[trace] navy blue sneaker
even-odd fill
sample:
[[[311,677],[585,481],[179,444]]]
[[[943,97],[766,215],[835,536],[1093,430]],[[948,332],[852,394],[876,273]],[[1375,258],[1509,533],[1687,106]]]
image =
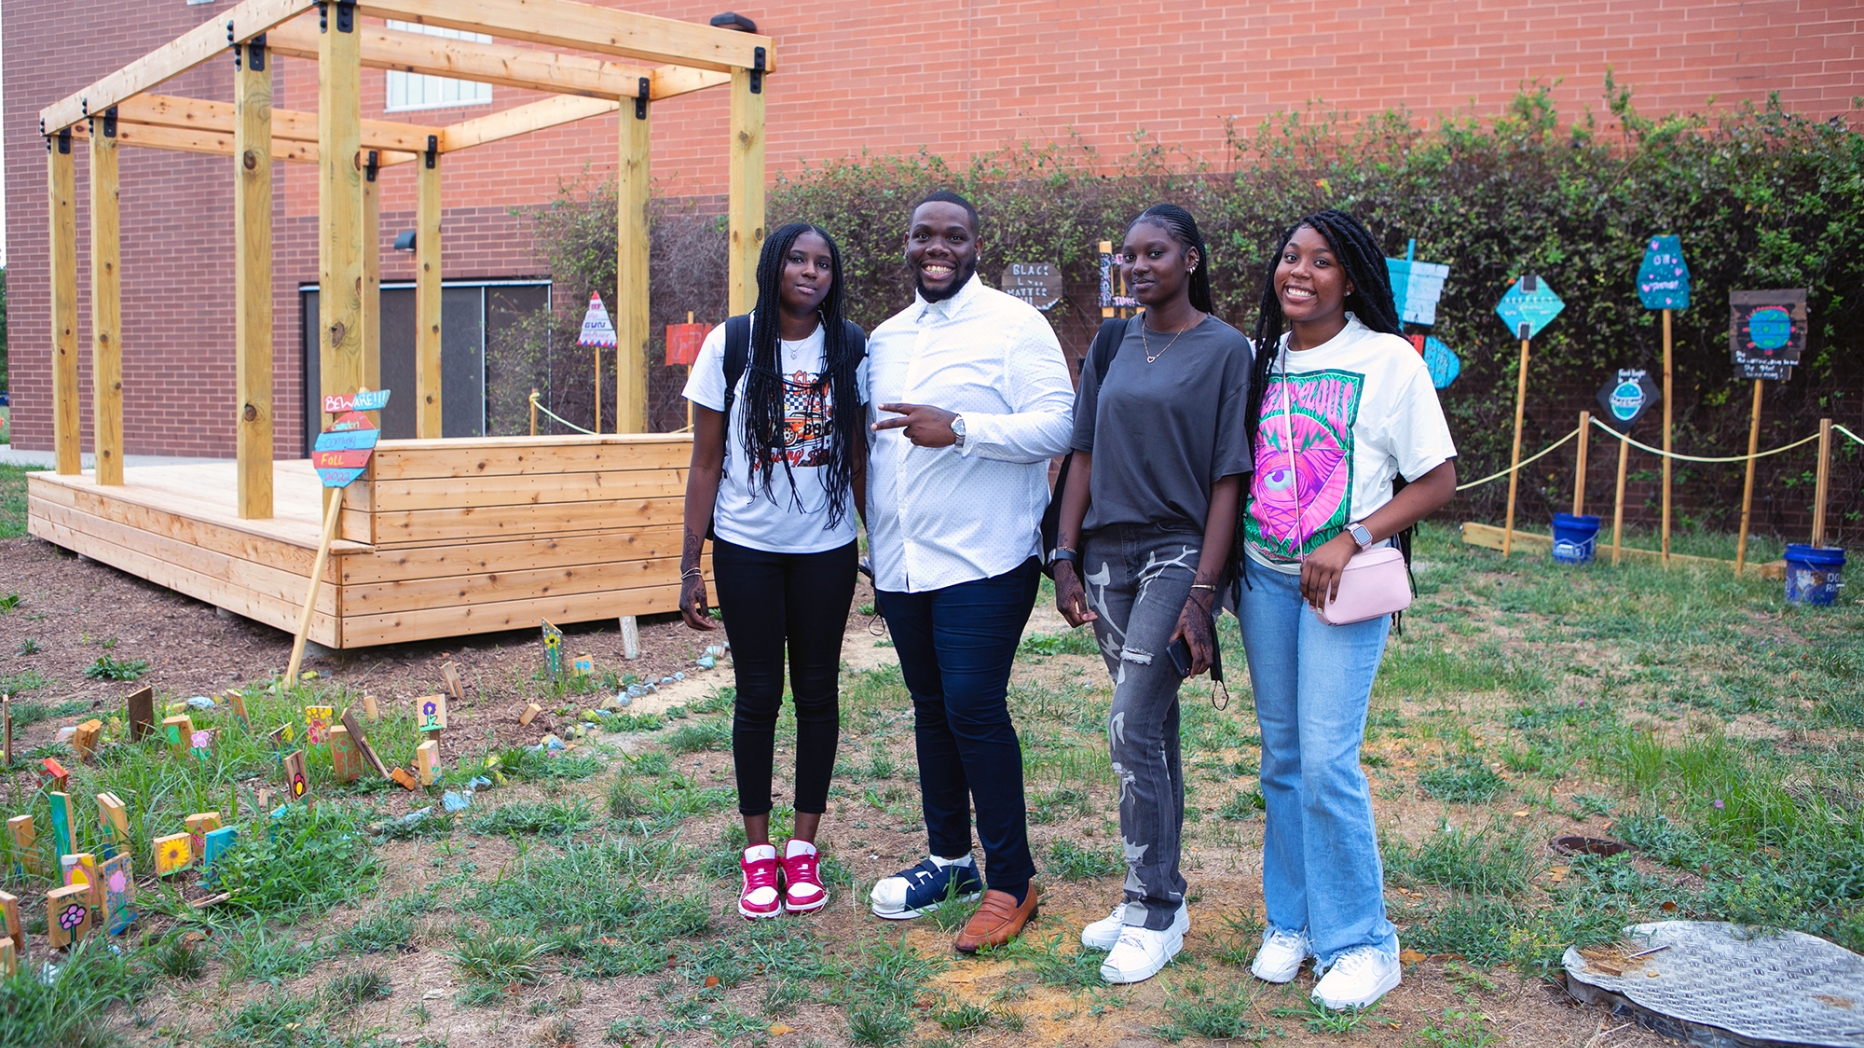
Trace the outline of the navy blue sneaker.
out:
[[[936,909],[945,903],[974,901],[981,896],[984,886],[973,862],[967,861],[940,866],[929,857],[914,867],[879,881],[871,892],[872,912],[877,916],[891,920],[911,919]]]

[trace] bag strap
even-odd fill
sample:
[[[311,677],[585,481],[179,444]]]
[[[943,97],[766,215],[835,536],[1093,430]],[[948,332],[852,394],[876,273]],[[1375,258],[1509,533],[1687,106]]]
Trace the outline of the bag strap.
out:
[[[1129,325],[1128,320],[1121,318],[1110,318],[1104,321],[1093,342],[1089,354],[1094,366],[1094,388],[1097,399],[1107,373],[1118,353]]]
[[[725,325],[725,344],[723,362],[725,385],[724,413],[726,433],[728,439],[737,386],[748,366],[750,349],[751,317],[747,314],[729,317]]]

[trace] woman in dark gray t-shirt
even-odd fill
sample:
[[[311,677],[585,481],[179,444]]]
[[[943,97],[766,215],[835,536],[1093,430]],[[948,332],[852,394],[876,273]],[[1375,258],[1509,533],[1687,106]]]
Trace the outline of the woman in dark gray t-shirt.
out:
[[[1082,932],[1083,945],[1110,951],[1100,973],[1110,983],[1134,983],[1154,976],[1181,948],[1188,921],[1179,866],[1184,792],[1179,749],[1179,688],[1185,676],[1203,673],[1214,659],[1213,613],[1229,558],[1243,475],[1252,469],[1244,417],[1253,352],[1247,338],[1212,314],[1205,245],[1189,212],[1163,203],[1146,210],[1129,226],[1119,258],[1128,285],[1145,309],[1142,317],[1106,322],[1125,326],[1105,376],[1096,373],[1092,354],[1084,364],[1075,410],[1074,458],[1061,502],[1054,579],[1059,611],[1075,626],[1091,622],[1115,687],[1108,727],[1127,871],[1123,903]],[[1181,639],[1188,650],[1186,674],[1175,667],[1171,647]]]

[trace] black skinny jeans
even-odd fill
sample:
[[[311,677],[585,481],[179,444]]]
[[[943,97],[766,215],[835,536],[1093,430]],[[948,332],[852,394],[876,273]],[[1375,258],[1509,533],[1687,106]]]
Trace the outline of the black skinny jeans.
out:
[[[768,552],[715,539],[713,557],[719,605],[732,651],[736,688],[733,754],[742,816],[766,815],[771,811],[775,730],[783,696],[786,643],[797,730],[794,809],[799,813],[824,814],[835,760],[839,730],[838,681],[842,642],[855,586],[857,543],[820,553],[798,554]]]

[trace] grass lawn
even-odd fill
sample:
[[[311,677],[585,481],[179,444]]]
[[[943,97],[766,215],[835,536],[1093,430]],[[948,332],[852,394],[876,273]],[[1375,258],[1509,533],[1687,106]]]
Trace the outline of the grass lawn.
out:
[[[401,822],[406,794],[376,778],[338,786],[325,747],[306,752],[316,805],[263,816],[255,790],[282,795],[283,768],[264,735],[315,702],[341,709],[355,698],[337,682],[313,681],[286,699],[248,688],[249,731],[223,712],[194,715],[221,734],[208,759],[171,758],[158,740],[129,744],[113,721],[95,763],[68,762],[81,849],[104,844],[89,798],[107,789],[127,801],[142,917],[115,954],[96,936],[48,983],[26,975],[0,983],[0,1045],[203,1044],[213,1046],[1106,1043],[1280,1036],[1292,1042],[1470,1046],[1509,1043],[1500,1019],[1507,987],[1552,978],[1566,945],[1611,940],[1625,923],[1676,916],[1801,929],[1864,950],[1864,600],[1822,610],[1784,605],[1781,583],[1635,564],[1571,569],[1464,547],[1435,527],[1418,542],[1418,602],[1391,643],[1374,696],[1364,756],[1384,843],[1388,905],[1406,950],[1407,984],[1367,1016],[1330,1016],[1305,1007],[1306,977],[1289,990],[1264,988],[1246,974],[1260,926],[1258,739],[1234,620],[1224,623],[1232,699],[1218,712],[1202,682],[1186,687],[1183,725],[1192,934],[1180,959],[1150,984],[1110,990],[1076,935],[1120,897],[1119,843],[1103,726],[1110,690],[1100,660],[1079,633],[1032,636],[1012,682],[1045,910],[1021,944],[972,960],[948,949],[963,912],[892,925],[865,913],[872,879],[912,863],[923,847],[908,700],[896,667],[845,671],[839,768],[824,831],[833,903],[815,916],[748,923],[735,916],[737,822],[729,759],[729,692],[658,716],[610,717],[559,758],[499,748],[493,733],[442,777],[455,790],[494,756],[502,780],[459,813]],[[149,842],[209,809],[240,829],[209,906],[197,872],[156,883]],[[19,897],[35,950],[42,950],[47,882],[6,863],[0,883]],[[407,763],[416,740],[407,703],[395,703],[369,734],[385,761]],[[0,807],[49,828],[48,800],[23,771],[0,782]],[[1613,859],[1554,855],[1547,841],[1570,832],[1618,838],[1635,850]],[[779,726],[779,797],[785,796],[793,724]],[[0,504],[24,484],[18,471],[0,471]],[[76,717],[28,702],[15,718]],[[574,720],[577,699],[557,690],[551,700]],[[33,762],[65,750],[51,744],[18,755]],[[1573,1012],[1589,1036],[1599,1016]],[[855,630],[848,645],[885,644]]]
[[[0,540],[17,537],[26,534],[27,512],[26,473],[40,470],[44,467],[0,464]]]

